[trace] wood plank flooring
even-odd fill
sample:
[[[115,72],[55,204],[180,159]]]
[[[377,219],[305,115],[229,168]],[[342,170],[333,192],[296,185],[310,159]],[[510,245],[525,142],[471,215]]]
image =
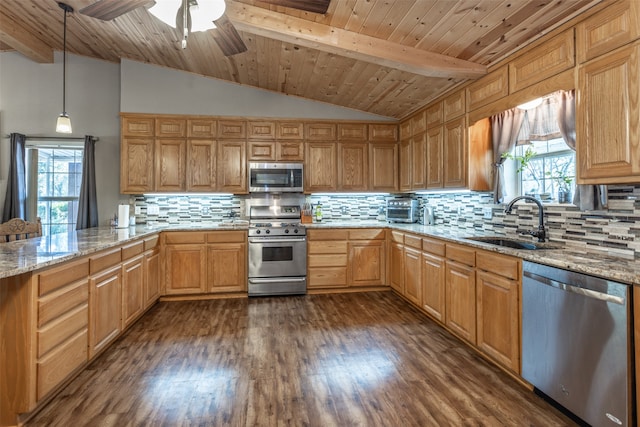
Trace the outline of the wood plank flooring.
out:
[[[26,426],[440,426],[565,426],[573,424],[544,401],[483,360],[436,324],[391,292],[365,293],[159,303],[34,417]]]

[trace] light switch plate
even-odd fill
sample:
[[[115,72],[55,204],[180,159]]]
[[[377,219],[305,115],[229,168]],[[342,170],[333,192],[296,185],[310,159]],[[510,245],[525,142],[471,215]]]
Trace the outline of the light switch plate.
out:
[[[492,212],[493,214],[492,208],[488,207],[484,207],[483,210],[483,218],[486,219],[492,219]]]

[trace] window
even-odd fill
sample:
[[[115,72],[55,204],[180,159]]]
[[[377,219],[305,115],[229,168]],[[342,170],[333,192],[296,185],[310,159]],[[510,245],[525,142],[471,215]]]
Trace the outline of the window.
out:
[[[37,147],[37,154],[37,215],[42,219],[43,235],[74,231],[77,220],[78,204],[82,175],[82,168],[83,148],[45,148]]]
[[[520,194],[539,196],[543,200],[552,200],[557,199],[559,190],[570,191],[575,178],[575,152],[568,147],[562,138],[557,138],[546,141],[531,141],[531,145],[516,147],[515,154],[518,157],[524,156],[527,150],[534,153],[529,159],[527,166],[523,168],[519,176],[519,186]]]

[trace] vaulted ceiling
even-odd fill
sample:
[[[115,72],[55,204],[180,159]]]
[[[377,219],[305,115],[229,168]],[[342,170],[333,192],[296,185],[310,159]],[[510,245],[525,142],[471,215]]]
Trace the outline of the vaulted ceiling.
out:
[[[215,29],[189,35],[187,49],[181,49],[181,33],[157,19],[142,6],[107,22],[77,12],[97,0],[66,0],[76,11],[68,17],[67,48],[70,53],[116,62],[122,58],[164,66],[237,83],[395,118],[404,118],[462,81],[481,77],[489,66],[602,0],[331,0],[326,14],[313,13],[253,0],[227,0],[226,16],[237,29],[248,51],[225,57],[214,38]],[[37,62],[53,63],[53,50],[62,50],[63,11],[54,0],[1,0],[0,5],[0,49],[17,51]]]

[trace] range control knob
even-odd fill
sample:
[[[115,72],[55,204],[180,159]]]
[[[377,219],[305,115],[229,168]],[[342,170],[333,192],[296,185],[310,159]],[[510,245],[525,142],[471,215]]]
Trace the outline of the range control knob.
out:
[[[284,231],[287,235],[290,231],[289,229],[285,229]]]
[[[266,230],[265,231],[266,234],[270,234],[270,230],[268,229]]]
[[[294,229],[294,233],[298,233],[300,231],[297,229],[298,228]]]

